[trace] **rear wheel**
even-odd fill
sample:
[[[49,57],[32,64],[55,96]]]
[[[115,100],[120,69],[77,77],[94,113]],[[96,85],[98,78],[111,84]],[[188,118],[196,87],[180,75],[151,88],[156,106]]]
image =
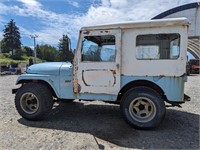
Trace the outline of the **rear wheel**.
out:
[[[156,127],[160,124],[163,119],[165,115],[166,108],[163,100],[159,94],[155,91],[150,88],[146,87],[135,87],[126,92],[122,98],[121,104],[120,106],[122,114],[126,122],[127,122],[132,126],[135,128],[142,129],[151,129]]]
[[[16,108],[19,114],[24,118],[28,120],[40,120],[44,118],[49,112],[52,109],[53,105],[53,100],[52,95],[48,88],[45,86],[41,84],[37,83],[28,83],[24,85],[17,91],[15,98],[15,102]]]

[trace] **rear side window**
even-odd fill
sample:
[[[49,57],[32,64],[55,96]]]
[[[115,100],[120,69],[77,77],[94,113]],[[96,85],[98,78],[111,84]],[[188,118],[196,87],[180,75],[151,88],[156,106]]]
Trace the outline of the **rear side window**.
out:
[[[149,59],[176,59],[179,57],[180,53],[180,35],[176,33],[172,34],[154,34],[138,35],[136,38],[136,58],[140,60]]]

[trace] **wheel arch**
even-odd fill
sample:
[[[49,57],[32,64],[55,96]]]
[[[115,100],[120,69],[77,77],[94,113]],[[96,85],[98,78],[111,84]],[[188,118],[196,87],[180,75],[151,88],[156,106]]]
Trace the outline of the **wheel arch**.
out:
[[[23,80],[19,80],[16,84],[18,85],[19,84],[23,84],[21,85],[28,83],[39,83],[45,86],[49,89],[53,96],[58,98],[57,91],[56,93],[54,87],[51,86],[47,81],[41,80],[37,80],[31,79],[29,80],[25,79],[21,79]]]
[[[157,92],[157,93],[161,95],[161,97],[165,100],[167,100],[167,98],[164,91],[163,91],[161,87],[154,83],[150,81],[146,80],[134,80],[136,81],[132,81],[128,83],[122,87],[118,94],[117,101],[115,102],[120,103],[122,96],[131,88],[137,87],[139,86],[143,86],[151,88]]]

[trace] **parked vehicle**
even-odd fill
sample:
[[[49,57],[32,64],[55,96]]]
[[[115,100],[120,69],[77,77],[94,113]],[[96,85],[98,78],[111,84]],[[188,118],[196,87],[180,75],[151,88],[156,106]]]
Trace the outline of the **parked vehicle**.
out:
[[[199,59],[190,59],[189,63],[190,65],[190,73],[195,73],[199,74],[200,70],[199,60],[200,61]]]
[[[132,126],[139,129],[151,129],[158,126],[164,118],[166,110],[165,105],[165,101],[174,106],[178,106],[191,98],[184,94],[184,84],[186,81],[186,71],[187,33],[189,24],[187,18],[175,18],[177,19],[153,20],[149,21],[133,22],[117,24],[86,27],[81,28],[74,60],[73,64],[64,62],[50,63],[43,63],[30,66],[27,70],[27,73],[18,77],[16,84],[23,85],[18,89],[13,89],[13,93],[16,93],[15,100],[16,107],[20,115],[24,118],[30,120],[39,120],[44,118],[52,108],[54,100],[71,101],[75,99],[86,100],[99,100],[119,104],[124,120]]]
[[[9,67],[5,66],[1,66],[0,64],[0,72],[2,72],[9,71]]]
[[[186,63],[186,73],[189,77],[190,73],[190,65],[188,60]]]

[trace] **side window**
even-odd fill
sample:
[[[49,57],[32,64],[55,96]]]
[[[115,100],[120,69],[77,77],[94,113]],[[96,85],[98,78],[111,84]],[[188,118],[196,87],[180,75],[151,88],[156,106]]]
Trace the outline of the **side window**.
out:
[[[103,45],[101,49],[100,57],[102,61],[108,62],[112,61],[110,62],[113,62],[115,61],[115,52],[116,50],[115,45]]]
[[[138,35],[136,38],[136,58],[139,59],[176,59],[179,57],[180,51],[180,35],[175,33],[173,34],[154,34]]]
[[[83,41],[82,42],[82,61],[102,62],[114,62],[115,60],[116,53],[115,36],[111,35],[105,35],[101,36],[88,36],[84,37]]]

